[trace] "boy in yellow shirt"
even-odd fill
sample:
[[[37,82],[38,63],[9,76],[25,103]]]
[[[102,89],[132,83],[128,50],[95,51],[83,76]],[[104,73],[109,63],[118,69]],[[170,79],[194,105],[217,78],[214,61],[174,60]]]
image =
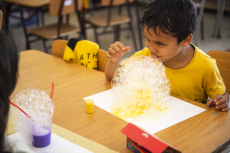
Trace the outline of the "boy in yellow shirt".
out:
[[[165,72],[171,84],[171,94],[177,95],[186,98],[203,103],[207,103],[208,96],[209,97],[214,99],[208,101],[208,105],[213,105],[216,109],[224,111],[229,111],[228,103],[229,101],[229,96],[218,69],[215,60],[211,58],[205,53],[199,49],[194,45],[190,44],[192,40],[194,30],[195,30],[197,22],[196,15],[196,8],[191,0],[155,0],[147,6],[142,19],[142,24],[144,35],[146,38],[145,45],[147,47],[140,51],[135,53],[132,57],[140,55],[151,56],[160,60],[165,65]],[[108,50],[107,58],[109,59],[106,65],[105,72],[106,77],[109,81],[112,79],[115,71],[118,66],[119,59],[127,52],[131,50],[131,46],[124,46],[123,43],[117,41],[113,44],[111,44]]]

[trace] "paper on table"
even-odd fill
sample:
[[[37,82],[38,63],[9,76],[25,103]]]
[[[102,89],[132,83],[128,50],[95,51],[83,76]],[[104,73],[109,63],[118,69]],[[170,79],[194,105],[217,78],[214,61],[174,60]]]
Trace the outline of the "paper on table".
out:
[[[36,153],[70,153],[92,153],[92,152],[73,143],[53,133],[51,135],[51,142],[49,146],[42,148],[37,148],[33,146],[31,144],[27,146],[31,149],[30,150]],[[13,134],[8,136],[11,142],[17,141],[21,141],[25,143],[21,136],[18,132],[17,132]]]
[[[171,96],[171,99],[169,103],[171,109],[170,113],[163,117],[159,119],[150,121],[142,121],[138,122],[130,121],[132,123],[140,127],[153,134],[160,131],[164,129],[180,122],[189,118],[205,111],[205,109],[198,107],[189,103],[176,98]],[[111,113],[110,109],[110,105],[112,101],[111,92],[112,91],[111,89],[88,97],[83,98],[84,100],[88,99],[92,99],[94,100],[94,104],[99,107],[110,113]]]

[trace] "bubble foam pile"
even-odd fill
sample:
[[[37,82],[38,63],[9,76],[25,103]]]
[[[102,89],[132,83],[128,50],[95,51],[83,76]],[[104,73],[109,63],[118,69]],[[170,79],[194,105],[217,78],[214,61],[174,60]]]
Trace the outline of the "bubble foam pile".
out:
[[[126,59],[121,62],[121,66],[118,67],[116,72],[112,80],[112,103],[110,107],[112,113],[117,116],[127,121],[140,121],[155,120],[160,118],[168,114],[171,109],[169,105],[170,97],[170,85],[169,81],[166,76],[165,72],[165,68],[160,61],[149,56],[137,56],[132,58]]]
[[[28,114],[31,118],[29,118],[15,107],[11,107],[10,114],[11,119],[14,124],[16,125],[16,129],[27,142],[30,143],[32,142],[32,135],[39,136],[45,135],[46,134],[50,132],[50,128],[52,123],[52,117],[54,113],[54,106],[51,99],[49,95],[47,95],[44,91],[40,90],[31,89],[27,89],[21,91],[16,95],[12,101],[12,102],[18,106]]]

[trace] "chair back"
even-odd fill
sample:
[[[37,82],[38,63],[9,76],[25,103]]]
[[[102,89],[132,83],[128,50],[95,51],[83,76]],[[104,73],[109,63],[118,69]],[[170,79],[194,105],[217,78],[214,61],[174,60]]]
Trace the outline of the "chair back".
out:
[[[3,17],[3,13],[1,9],[0,10],[0,30],[2,30],[2,25]]]
[[[51,0],[50,1],[49,9],[50,15],[54,16],[58,16],[59,15],[59,11],[61,11],[61,15],[64,15],[76,12],[76,7],[77,9],[77,10],[81,10],[83,6],[83,0]],[[77,5],[75,5],[75,2],[77,1]],[[61,10],[62,8],[62,12]]]
[[[54,40],[52,44],[52,55],[60,58],[63,58],[65,48],[68,43],[68,41],[67,40],[63,40],[57,39],[59,40]]]
[[[113,12],[112,14],[112,7],[118,5],[119,5],[119,9],[118,10],[119,14],[121,14],[121,7],[123,4],[127,4],[127,10],[126,8],[128,15],[128,16],[131,20],[132,22],[132,17],[131,13],[130,6],[129,4],[135,0],[101,0],[102,7],[103,6],[108,7],[107,20],[106,18],[107,23],[107,27],[111,26],[110,25],[111,20]]]
[[[127,0],[113,0],[112,6],[113,5],[120,5],[128,3],[127,2]],[[109,6],[111,2],[111,0],[101,0],[101,4],[104,6]],[[130,3],[134,1],[135,0],[128,0],[129,2]]]
[[[219,51],[213,50],[214,51],[209,51],[207,54],[211,57],[216,60],[217,65],[220,72],[220,74],[222,77],[226,87],[227,91],[230,92],[230,53],[228,52]]]
[[[60,58],[63,58],[65,48],[68,43],[68,41],[66,40],[62,40],[58,39],[58,40],[53,41],[52,48],[52,55]],[[105,67],[108,60],[106,56],[107,52],[101,49],[99,49],[98,52],[98,70],[103,72],[105,71]]]

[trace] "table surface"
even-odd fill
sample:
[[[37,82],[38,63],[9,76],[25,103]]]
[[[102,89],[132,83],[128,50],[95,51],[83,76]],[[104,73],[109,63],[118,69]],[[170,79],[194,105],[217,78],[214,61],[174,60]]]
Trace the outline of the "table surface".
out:
[[[13,3],[24,6],[31,7],[38,7],[49,4],[50,2],[50,0],[1,0],[3,1],[11,3]]]
[[[80,135],[105,146],[113,150],[120,152],[132,152],[126,148],[126,136],[121,133],[121,129],[127,125],[127,122],[107,112],[96,106],[93,114],[86,114],[85,102],[82,98],[107,90],[112,88],[110,82],[105,79],[105,74],[102,72],[94,70],[72,63],[67,63],[61,59],[36,50],[28,50],[20,53],[19,76],[18,82],[15,90],[11,96],[11,99],[20,91],[28,88],[42,90],[50,96],[52,83],[54,81],[54,86],[53,101],[55,108],[53,119],[53,123],[58,125]],[[212,107],[182,98],[176,97],[207,110],[204,112],[154,134],[155,135],[172,146],[183,152],[200,152],[204,153],[213,151],[220,146],[230,138],[230,112],[225,112],[217,111]],[[219,113],[219,115],[214,115],[215,111]]]

